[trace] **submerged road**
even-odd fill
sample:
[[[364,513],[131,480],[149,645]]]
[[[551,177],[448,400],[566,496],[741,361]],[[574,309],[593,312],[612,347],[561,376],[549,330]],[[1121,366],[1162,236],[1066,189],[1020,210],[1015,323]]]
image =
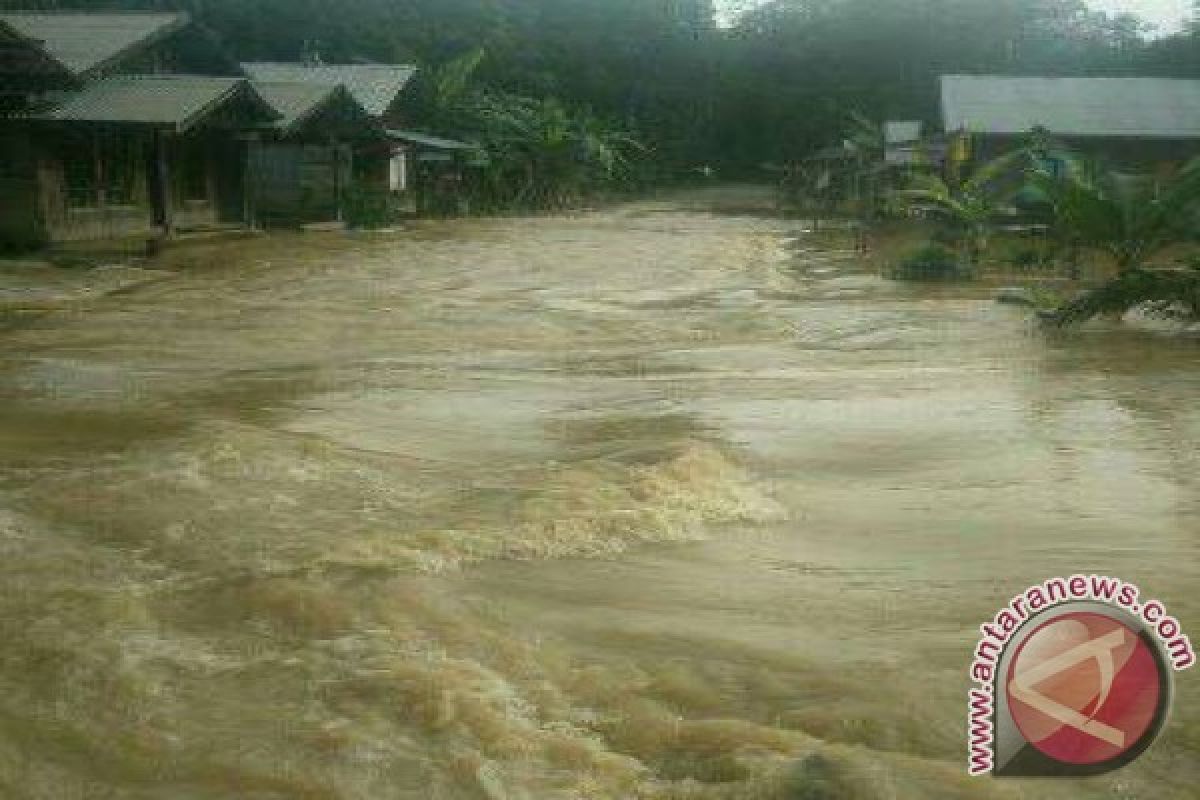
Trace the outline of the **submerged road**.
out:
[[[770,217],[764,191],[725,188],[575,215],[422,224],[400,234],[275,236],[173,252],[174,278],[41,318],[0,338],[0,797],[181,799],[820,798],[1193,798],[1200,781],[1200,686],[1185,672],[1166,736],[1132,768],[1083,782],[996,782],[965,777],[966,674],[980,625],[1024,587],[1055,575],[1100,572],[1141,584],[1200,637],[1200,407],[1196,342],[1109,326],[1047,337],[979,285],[929,287],[889,283],[793,222]]]

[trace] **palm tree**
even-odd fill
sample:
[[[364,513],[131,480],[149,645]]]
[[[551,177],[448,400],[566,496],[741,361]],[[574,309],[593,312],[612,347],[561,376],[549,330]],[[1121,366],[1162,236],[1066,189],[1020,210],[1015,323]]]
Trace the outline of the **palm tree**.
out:
[[[1146,307],[1151,311],[1170,316],[1200,319],[1200,266],[1194,265],[1189,268],[1175,269],[1147,269],[1136,267],[1126,270],[1103,286],[1084,293],[1045,316],[1047,321],[1058,326],[1077,324],[1102,314],[1122,314],[1136,307]]]
[[[1043,168],[1032,171],[1031,182],[1049,202],[1053,226],[1061,241],[1074,249],[1091,249],[1109,255],[1119,271],[1113,280],[1080,296],[1044,316],[1048,322],[1061,326],[1076,324],[1101,314],[1121,314],[1141,305],[1156,311],[1200,318],[1200,269],[1195,265],[1187,269],[1149,269],[1147,263],[1175,244],[1194,238],[1200,201],[1200,158],[1189,163],[1171,180],[1162,185],[1148,176],[1122,174],[1090,160],[1059,157],[1060,175]]]
[[[1100,251],[1112,257],[1119,273],[1139,269],[1164,249],[1194,236],[1197,210],[1200,205],[1200,159],[1195,159],[1183,168],[1174,179],[1162,184],[1148,176],[1125,174],[1105,167],[1095,161],[1071,157],[1059,157],[1054,162],[1062,167],[1055,172],[1042,166],[1031,171],[1030,182],[1048,201],[1053,228],[1062,242],[1073,247]]]
[[[1029,151],[1023,148],[1001,156],[977,168],[970,177],[953,185],[935,173],[921,173],[910,176],[910,186],[894,194],[909,207],[934,214],[947,220],[959,232],[963,250],[962,255],[967,266],[974,268],[988,246],[996,217],[1016,193],[1017,188],[1005,180],[1021,173],[1030,158]]]

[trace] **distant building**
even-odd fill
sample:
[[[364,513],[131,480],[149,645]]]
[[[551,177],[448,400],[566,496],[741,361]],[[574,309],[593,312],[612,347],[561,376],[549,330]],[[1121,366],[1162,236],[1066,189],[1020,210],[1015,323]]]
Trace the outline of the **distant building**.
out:
[[[132,236],[169,235],[177,230],[247,223],[250,213],[243,166],[250,132],[268,128],[279,116],[210,35],[183,13],[106,13],[14,12],[0,14],[0,70],[6,109],[0,120],[0,147],[6,155],[0,168],[0,239],[18,244]]]
[[[1200,81],[1151,78],[1062,78],[952,75],[941,78],[941,107],[944,130],[950,135],[959,135],[951,148],[952,160],[960,163],[990,159],[1023,140],[1037,128],[1082,151],[1130,168],[1162,173],[1170,171],[1200,152]]]

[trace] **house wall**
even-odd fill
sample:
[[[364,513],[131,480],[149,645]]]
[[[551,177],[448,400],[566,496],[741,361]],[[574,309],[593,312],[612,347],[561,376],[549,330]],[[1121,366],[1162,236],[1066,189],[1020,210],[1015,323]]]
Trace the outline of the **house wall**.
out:
[[[153,233],[154,228],[147,193],[148,175],[149,137],[137,130],[92,130],[75,127],[71,129],[41,130],[37,160],[37,171],[40,193],[38,205],[49,241],[70,241],[111,238]]]
[[[340,215],[340,198],[348,186],[353,172],[353,162],[349,146],[280,141],[261,143],[251,150],[249,176],[253,189],[253,204],[260,220],[267,224],[281,224],[333,220]]]
[[[173,227],[177,230],[184,231],[214,226],[220,223],[218,162],[220,135],[202,133],[190,136],[172,137],[168,147],[168,171],[171,194]]]
[[[125,127],[99,131],[73,125],[59,130],[32,130],[27,134],[0,129],[0,146],[7,155],[0,170],[0,241],[11,246],[30,246],[42,243],[157,236],[162,232],[152,200],[155,189],[154,136],[150,130]],[[211,227],[226,222],[243,222],[244,210],[241,181],[242,149],[232,134],[212,132],[172,139],[167,150],[173,226],[178,231]]]
[[[6,155],[0,160],[0,246],[15,249],[26,249],[38,246],[46,240],[47,234],[39,208],[38,162],[32,138],[25,131],[17,129],[0,130],[0,151]]]
[[[392,156],[390,150],[381,150],[377,147],[364,150],[356,155],[354,168],[354,178],[357,185],[372,191],[388,191],[392,189],[391,183],[392,171]]]
[[[1165,177],[1171,174],[1190,159],[1200,155],[1200,139],[1186,140],[1085,137],[1055,137],[1080,153],[1105,160],[1117,166],[1133,171],[1153,173]],[[972,163],[979,163],[992,159],[1024,144],[1028,138],[1023,136],[990,136],[974,135],[973,141]]]

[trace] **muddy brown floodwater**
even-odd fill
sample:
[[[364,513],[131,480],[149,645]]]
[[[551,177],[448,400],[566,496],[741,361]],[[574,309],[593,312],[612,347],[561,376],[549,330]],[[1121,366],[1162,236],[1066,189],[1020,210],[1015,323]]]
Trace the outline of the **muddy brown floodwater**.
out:
[[[747,212],[764,194],[724,190],[570,216],[425,224],[403,234],[281,236],[187,251],[194,265],[166,281],[40,319],[0,339],[0,634],[0,797],[43,800],[739,798],[1120,798],[1197,798],[1200,784],[1200,684],[1184,673],[1167,735],[1127,771],[1083,782],[997,782],[965,778],[965,688],[977,627],[1018,590],[1055,574],[1094,570],[1139,582],[1199,631],[1200,352],[1194,340],[1103,326],[1049,338],[981,286],[918,288],[880,280],[848,254],[817,249],[797,224]]]

